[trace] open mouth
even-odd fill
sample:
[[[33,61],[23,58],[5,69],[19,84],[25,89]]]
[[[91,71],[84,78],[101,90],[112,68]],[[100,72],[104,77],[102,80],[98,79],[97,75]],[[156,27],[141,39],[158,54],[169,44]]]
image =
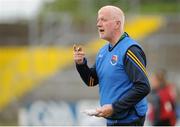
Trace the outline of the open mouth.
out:
[[[102,33],[104,33],[104,30],[102,29],[98,30]]]

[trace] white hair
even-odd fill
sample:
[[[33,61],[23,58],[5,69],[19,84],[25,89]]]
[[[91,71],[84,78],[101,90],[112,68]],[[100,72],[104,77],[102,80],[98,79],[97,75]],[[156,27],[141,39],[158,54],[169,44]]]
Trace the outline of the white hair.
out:
[[[108,5],[103,7],[98,11],[100,12],[102,10],[107,9],[105,10],[110,10],[112,18],[116,20],[121,22],[121,29],[123,32],[125,21],[125,16],[123,11],[118,7],[110,5]]]

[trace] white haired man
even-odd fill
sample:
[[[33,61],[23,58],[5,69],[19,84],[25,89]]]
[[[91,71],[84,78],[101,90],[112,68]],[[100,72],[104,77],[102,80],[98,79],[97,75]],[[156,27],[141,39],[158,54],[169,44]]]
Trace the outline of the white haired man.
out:
[[[81,49],[77,51],[77,47],[74,47],[74,58],[78,72],[85,83],[89,86],[94,86],[99,84],[99,88],[100,102],[101,107],[95,110],[98,112],[97,117],[103,117],[107,119],[107,126],[119,126],[123,125],[140,126],[144,125],[145,116],[147,111],[147,106],[146,95],[150,92],[150,88],[149,81],[147,77],[146,66],[146,58],[144,53],[140,45],[135,41],[124,31],[124,27],[125,17],[123,12],[120,8],[113,6],[103,6],[98,12],[97,22],[97,26],[100,38],[106,40],[107,44],[101,48],[98,54],[97,53],[96,61],[93,67],[89,68],[86,60],[84,51]]]

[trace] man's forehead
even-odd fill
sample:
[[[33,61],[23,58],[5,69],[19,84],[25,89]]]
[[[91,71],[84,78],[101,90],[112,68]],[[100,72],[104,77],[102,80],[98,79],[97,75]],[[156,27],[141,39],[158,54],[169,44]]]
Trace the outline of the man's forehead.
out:
[[[106,6],[102,7],[100,10],[99,8],[98,15],[99,18],[99,15],[104,15],[106,17],[115,19],[119,20],[123,18],[124,15],[121,9],[117,7],[113,6]]]
[[[104,10],[100,10],[99,9],[98,14],[99,19],[101,17],[105,17],[110,18],[112,15],[110,11],[108,10],[102,9]]]
[[[98,12],[98,14],[105,14],[103,13],[107,14],[110,13],[110,9],[106,8],[101,8]]]

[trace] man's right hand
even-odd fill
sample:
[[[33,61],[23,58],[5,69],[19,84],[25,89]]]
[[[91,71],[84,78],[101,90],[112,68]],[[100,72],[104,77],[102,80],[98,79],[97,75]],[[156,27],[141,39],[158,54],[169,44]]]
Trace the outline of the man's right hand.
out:
[[[73,46],[74,54],[74,60],[76,64],[83,64],[85,56],[85,55],[84,51],[83,51],[81,46],[77,46],[75,45]]]

